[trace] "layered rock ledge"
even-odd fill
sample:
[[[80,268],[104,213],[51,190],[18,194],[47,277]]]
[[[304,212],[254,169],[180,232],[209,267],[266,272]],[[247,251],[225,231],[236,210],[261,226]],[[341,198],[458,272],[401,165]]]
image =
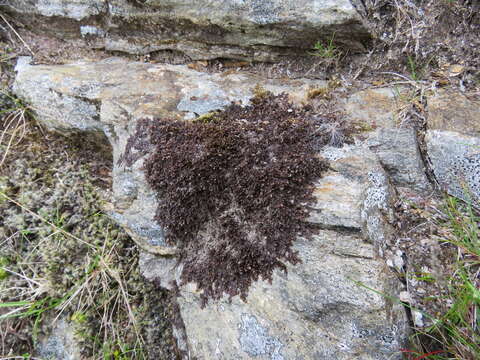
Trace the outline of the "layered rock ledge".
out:
[[[253,61],[275,61],[287,56],[304,55],[318,41],[327,41],[334,37],[337,45],[354,52],[364,50],[370,36],[354,6],[347,0],[332,1],[320,0],[229,0],[225,1],[187,0],[44,0],[40,1],[20,0],[5,0],[0,6],[5,11],[9,12],[30,28],[62,39],[83,38],[90,47],[133,54],[147,54],[167,50],[180,52],[192,59],[232,58]]]

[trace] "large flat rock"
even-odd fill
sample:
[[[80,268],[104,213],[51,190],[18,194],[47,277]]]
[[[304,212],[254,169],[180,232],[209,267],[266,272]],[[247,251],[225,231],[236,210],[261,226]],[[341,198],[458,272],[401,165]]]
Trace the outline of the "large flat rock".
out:
[[[207,359],[400,359],[399,351],[407,336],[407,320],[403,309],[372,290],[398,297],[401,284],[378,255],[393,238],[393,206],[396,191],[376,154],[363,144],[324,149],[321,155],[330,161],[330,171],[318,182],[315,192],[316,202],[311,211],[310,221],[319,230],[313,240],[297,239],[294,245],[303,263],[288,266],[288,273],[275,272],[271,283],[259,281],[252,285],[246,303],[237,298],[208,303],[204,309],[195,284],[181,285],[179,278],[183,264],[174,256],[158,255],[175,255],[176,249],[165,245],[163,230],[153,220],[156,204],[156,198],[144,179],[141,160],[131,166],[119,165],[117,161],[125,149],[127,138],[134,133],[136,120],[148,116],[168,117],[187,121],[193,117],[224,106],[233,101],[246,104],[253,95],[253,88],[258,84],[276,93],[287,92],[295,102],[304,99],[309,87],[325,86],[321,81],[301,80],[265,80],[255,75],[235,73],[223,74],[204,74],[182,66],[131,63],[120,59],[111,59],[100,62],[52,66],[32,66],[24,62],[17,67],[18,74],[14,86],[15,92],[31,104],[39,121],[52,130],[84,136],[103,134],[112,146],[114,158],[112,216],[129,231],[143,249],[140,265],[143,275],[167,288],[179,287],[178,301],[186,336],[185,349],[192,358]]]
[[[395,353],[402,345],[406,325],[401,309],[387,307],[383,297],[358,285],[355,281],[377,289],[384,281],[383,266],[375,257],[374,247],[364,242],[356,235],[342,235],[332,231],[322,231],[311,241],[298,240],[295,247],[302,255],[303,264],[288,268],[288,275],[276,272],[271,283],[259,281],[251,288],[246,304],[234,298],[232,302],[222,301],[207,305],[203,310],[200,306],[200,300],[193,287],[182,289],[179,304],[186,327],[189,348],[198,359],[213,359],[215,355],[222,359],[328,359],[401,359]]]
[[[319,40],[327,41],[334,35],[336,43],[352,51],[362,50],[369,35],[356,10],[348,0],[228,0],[222,1],[200,0],[45,0],[38,1],[23,0],[8,0],[1,2],[5,10],[17,14],[17,18],[39,32],[47,33],[63,38],[83,37],[90,46],[113,51],[121,51],[133,54],[144,54],[165,50],[178,50],[193,59],[231,58],[255,61],[273,61],[288,55],[304,55]]]

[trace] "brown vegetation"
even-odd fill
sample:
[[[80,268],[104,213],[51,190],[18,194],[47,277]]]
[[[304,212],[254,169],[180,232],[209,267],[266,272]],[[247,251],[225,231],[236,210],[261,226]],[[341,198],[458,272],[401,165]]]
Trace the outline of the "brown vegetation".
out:
[[[314,180],[321,176],[328,164],[317,156],[318,148],[334,140],[335,145],[341,143],[340,126],[327,126],[338,120],[334,117],[314,117],[308,107],[296,107],[289,102],[286,95],[274,96],[268,93],[258,91],[250,106],[231,105],[222,112],[201,117],[192,122],[174,121],[168,119],[142,120],[138,123],[137,133],[132,136],[121,160],[130,165],[144,154],[149,153],[144,163],[147,180],[157,194],[159,203],[155,218],[166,230],[167,241],[183,249],[184,270],[182,276],[184,282],[195,282],[202,291],[204,302],[209,298],[219,299],[226,292],[230,297],[238,295],[245,299],[250,284],[260,278],[270,280],[274,269],[286,270],[286,262],[295,263],[299,261],[292,245],[297,236],[307,237],[312,234],[306,221]],[[336,134],[326,133],[331,128]]]

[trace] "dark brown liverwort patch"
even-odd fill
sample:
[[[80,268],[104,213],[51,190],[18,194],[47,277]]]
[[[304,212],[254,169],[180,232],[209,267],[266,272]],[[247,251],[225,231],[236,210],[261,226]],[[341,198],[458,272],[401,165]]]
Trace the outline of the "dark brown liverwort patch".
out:
[[[155,190],[159,201],[155,219],[166,231],[167,242],[181,248],[184,265],[182,276],[184,282],[195,282],[201,290],[204,303],[210,298],[217,299],[227,294],[231,297],[238,295],[245,300],[250,284],[260,278],[271,280],[274,268],[286,270],[285,262],[296,263],[300,260],[291,245],[298,236],[309,237],[313,233],[306,221],[309,203],[313,201],[312,194],[314,182],[327,168],[327,162],[317,156],[319,146],[323,146],[329,137],[319,133],[323,121],[333,121],[333,117],[321,119],[313,116],[307,107],[296,107],[288,101],[287,95],[274,96],[268,93],[252,99],[252,105],[244,107],[232,104],[222,112],[205,115],[192,122],[164,119],[140,120],[135,134],[130,139],[121,162],[131,165],[141,156],[147,154],[144,168],[149,185]]]

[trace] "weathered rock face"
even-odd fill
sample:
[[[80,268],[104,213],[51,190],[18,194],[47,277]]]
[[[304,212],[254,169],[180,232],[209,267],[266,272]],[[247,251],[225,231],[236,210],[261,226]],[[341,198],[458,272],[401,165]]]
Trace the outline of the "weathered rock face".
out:
[[[383,359],[392,356],[401,346],[406,324],[401,309],[393,309],[388,318],[384,298],[358,286],[354,281],[359,281],[367,286],[378,287],[383,280],[382,267],[375,258],[373,246],[364,243],[359,237],[339,234],[333,231],[322,231],[312,242],[297,241],[296,247],[302,254],[303,264],[289,269],[288,276],[279,273],[275,274],[272,283],[258,282],[251,289],[246,304],[236,299],[230,303],[223,301],[201,308],[199,298],[192,288],[183,288],[179,300],[182,314],[186,327],[190,350],[200,359],[222,358],[250,359],[259,356],[266,359]]]
[[[369,37],[367,29],[362,25],[359,14],[348,0],[331,1],[327,0],[235,0],[218,1],[202,0],[60,0],[7,0],[2,3],[8,11],[20,14],[18,18],[35,28],[62,38],[84,37],[91,46],[113,51],[121,51],[133,54],[144,54],[165,50],[176,50],[184,53],[193,59],[232,58],[256,61],[274,61],[285,55],[298,55],[311,48],[316,41],[330,39],[334,33],[336,43],[353,51],[362,50]]]
[[[470,98],[461,93],[453,93],[440,91],[428,101],[429,114],[426,140],[428,153],[435,176],[441,187],[453,195],[470,202],[471,202],[480,208],[480,98]]]
[[[345,112],[351,121],[362,123],[366,128],[374,129],[378,127],[385,128],[396,128],[400,125],[396,118],[396,113],[400,108],[402,104],[400,98],[402,94],[400,90],[392,88],[376,88],[374,89],[368,89],[360,91],[354,94],[347,99],[344,106]]]
[[[73,326],[69,324],[68,320],[63,317],[56,320],[49,336],[41,336],[38,345],[38,355],[43,358],[50,359],[77,360],[81,360],[80,347],[75,337],[75,330]],[[50,319],[53,323],[54,319]]]
[[[345,149],[329,149],[323,154],[332,160],[332,173],[321,179],[316,190],[317,206],[312,213],[311,222],[326,230],[319,230],[313,240],[298,239],[294,246],[303,261],[300,265],[288,266],[288,275],[276,271],[271,284],[260,280],[250,290],[246,303],[235,299],[230,303],[226,301],[208,304],[204,310],[200,307],[200,299],[193,285],[182,287],[179,302],[186,328],[190,349],[199,359],[222,358],[250,359],[259,356],[265,359],[368,359],[402,358],[394,354],[400,347],[406,333],[407,326],[403,311],[399,306],[387,305],[383,297],[365,288],[381,289],[386,293],[396,293],[397,280],[386,272],[383,261],[378,259],[374,244],[365,242],[361,234],[362,223],[367,227],[366,232],[387,235],[389,203],[394,197],[385,175],[374,154],[364,149],[354,147]],[[326,205],[340,192],[332,206]],[[378,237],[374,240],[387,241]]]
[[[396,185],[409,187],[421,191],[428,191],[431,187],[425,171],[425,166],[419,148],[416,131],[410,127],[405,127],[397,118],[397,114],[405,104],[405,89],[391,88],[377,88],[360,91],[352,95],[345,101],[344,110],[349,121],[360,124],[367,129],[372,130],[361,140],[365,146],[376,154],[382,165],[389,174]]]
[[[58,66],[32,66],[24,64],[17,67],[18,74],[14,87],[16,93],[27,100],[36,111],[38,120],[51,129],[67,133],[95,134],[104,133],[112,145],[114,158],[114,176],[112,216],[127,229],[144,250],[140,264],[145,278],[158,281],[163,287],[180,286],[178,301],[185,328],[186,338],[185,346],[191,357],[202,359],[370,359],[401,358],[398,352],[407,336],[407,321],[404,310],[370,289],[397,296],[400,284],[377,255],[392,238],[393,205],[396,192],[377,156],[365,142],[338,148],[326,148],[321,155],[330,161],[330,171],[318,181],[315,193],[316,203],[311,212],[310,221],[319,230],[312,240],[298,239],[294,245],[302,261],[301,265],[288,265],[288,274],[276,271],[271,282],[258,281],[251,287],[246,303],[236,298],[209,303],[202,310],[200,296],[194,284],[180,285],[179,277],[182,267],[174,256],[162,257],[157,255],[176,254],[176,249],[165,245],[163,230],[152,221],[156,206],[155,196],[146,183],[139,160],[130,168],[116,162],[124,151],[127,138],[133,133],[136,119],[153,116],[187,119],[224,106],[232,100],[246,104],[252,96],[252,88],[258,83],[275,93],[288,92],[295,101],[304,98],[309,86],[322,87],[325,83],[308,80],[265,80],[255,76],[237,73],[223,74],[204,74],[182,66],[130,63],[120,59],[112,59],[96,63],[82,63]]]

